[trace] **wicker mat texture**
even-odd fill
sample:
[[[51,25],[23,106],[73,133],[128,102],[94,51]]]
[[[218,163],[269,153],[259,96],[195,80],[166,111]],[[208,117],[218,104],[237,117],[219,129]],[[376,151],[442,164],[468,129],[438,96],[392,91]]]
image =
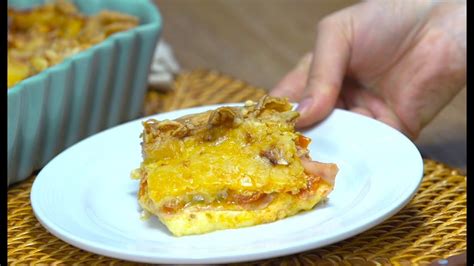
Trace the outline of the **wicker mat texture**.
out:
[[[418,192],[408,205],[395,215],[381,224],[365,232],[344,241],[322,248],[294,255],[247,263],[245,264],[298,265],[420,265],[428,264],[435,260],[466,252],[466,177],[463,173],[444,164],[430,160],[424,160],[424,177]],[[76,248],[51,235],[37,222],[30,205],[30,190],[35,177],[34,176],[8,189],[8,265],[38,264],[83,265],[137,265],[137,264],[97,255]],[[266,92],[262,89],[254,87],[242,81],[211,71],[195,71],[177,75],[173,92],[163,93],[149,90],[144,108],[144,115],[201,105],[229,102],[239,102],[249,99],[256,100]]]

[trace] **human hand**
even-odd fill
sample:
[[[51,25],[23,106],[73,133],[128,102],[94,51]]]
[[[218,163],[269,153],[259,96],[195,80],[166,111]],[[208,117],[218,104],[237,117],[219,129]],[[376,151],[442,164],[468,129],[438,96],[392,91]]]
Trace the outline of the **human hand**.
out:
[[[466,1],[437,2],[425,1],[367,1],[348,7],[326,17],[318,25],[317,37],[314,50],[303,58],[297,66],[280,81],[270,94],[274,96],[285,96],[294,101],[299,101],[298,109],[301,114],[296,126],[303,127],[308,126],[325,118],[336,107],[347,109],[379,120],[401,131],[414,140],[423,127],[427,125],[451,100],[464,87],[466,80]]]

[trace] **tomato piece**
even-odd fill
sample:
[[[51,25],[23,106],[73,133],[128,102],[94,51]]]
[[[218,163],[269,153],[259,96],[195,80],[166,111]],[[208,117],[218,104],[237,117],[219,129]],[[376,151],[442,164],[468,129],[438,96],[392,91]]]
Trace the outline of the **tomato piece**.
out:
[[[301,147],[303,148],[307,148],[309,144],[311,141],[311,139],[302,135],[299,135],[298,142],[297,144]]]

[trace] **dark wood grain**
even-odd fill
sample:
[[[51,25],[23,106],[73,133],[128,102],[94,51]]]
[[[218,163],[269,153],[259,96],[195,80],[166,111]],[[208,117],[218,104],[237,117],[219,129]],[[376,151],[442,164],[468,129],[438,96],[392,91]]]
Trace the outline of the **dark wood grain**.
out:
[[[316,24],[323,16],[357,2],[346,0],[324,0],[320,1],[308,0],[181,0],[154,0],[162,13],[164,21],[163,37],[173,48],[176,56],[183,69],[195,69],[200,68],[215,69],[247,81],[254,85],[269,89],[286,73],[290,70],[302,55],[311,50],[314,41]],[[466,90],[464,89],[437,117],[430,125],[426,127],[416,142],[420,150],[425,157],[441,161],[458,168],[466,170]]]

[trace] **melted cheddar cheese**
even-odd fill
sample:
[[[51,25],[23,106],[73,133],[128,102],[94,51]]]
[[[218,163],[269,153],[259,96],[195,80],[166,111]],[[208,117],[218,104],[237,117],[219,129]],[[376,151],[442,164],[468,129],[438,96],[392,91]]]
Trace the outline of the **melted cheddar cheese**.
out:
[[[226,189],[239,192],[250,191],[257,191],[267,193],[276,192],[296,192],[307,184],[303,174],[304,170],[299,160],[295,159],[296,149],[295,141],[297,137],[293,132],[285,131],[272,131],[271,127],[262,122],[246,121],[239,127],[232,129],[218,129],[216,140],[208,141],[200,134],[191,138],[179,139],[173,138],[154,150],[149,161],[144,167],[148,175],[148,185],[153,188],[150,197],[158,202],[164,199],[176,197],[187,194],[199,194],[207,198],[213,198],[219,192]],[[267,158],[261,155],[261,151],[266,151],[277,147],[285,155],[288,165],[274,165]]]
[[[63,60],[104,40],[115,33],[132,29],[139,24],[139,18],[114,11],[104,10],[95,15],[87,16],[81,13],[72,2],[65,0],[57,0],[27,9],[21,9],[8,8],[8,45],[7,60],[8,66],[7,85],[8,89],[21,81],[63,61]]]
[[[248,101],[244,107],[224,107],[203,113],[185,117],[172,121],[161,121],[151,120],[144,122],[143,142],[142,144],[144,160],[140,168],[134,173],[141,181],[139,200],[144,209],[158,216],[173,234],[182,235],[202,233],[220,229],[234,228],[270,222],[311,208],[331,191],[332,185],[319,177],[307,173],[302,162],[302,158],[308,158],[307,146],[310,140],[294,130],[294,122],[298,115],[287,101],[266,96],[256,103]]]

